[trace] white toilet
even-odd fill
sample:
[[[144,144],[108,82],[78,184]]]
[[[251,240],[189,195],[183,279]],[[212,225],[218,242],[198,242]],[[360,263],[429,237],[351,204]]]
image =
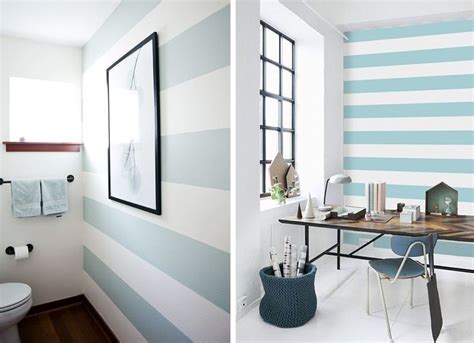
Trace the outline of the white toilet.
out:
[[[21,321],[31,308],[32,302],[32,294],[30,286],[22,283],[4,283],[0,285],[0,343],[16,343],[20,342],[20,339],[17,327],[17,323]]]

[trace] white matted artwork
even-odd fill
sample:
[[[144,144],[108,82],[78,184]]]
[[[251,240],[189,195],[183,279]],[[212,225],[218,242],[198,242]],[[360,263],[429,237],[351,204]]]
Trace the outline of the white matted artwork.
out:
[[[109,178],[109,199],[156,214],[161,214],[160,131],[160,122],[158,72],[158,37],[156,31],[136,46],[107,69],[108,98],[109,106],[109,152],[108,156]]]

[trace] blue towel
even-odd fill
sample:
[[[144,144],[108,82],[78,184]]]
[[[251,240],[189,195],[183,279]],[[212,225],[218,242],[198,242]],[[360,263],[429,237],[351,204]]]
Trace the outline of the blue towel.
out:
[[[11,184],[12,198],[12,202],[13,216],[19,218],[32,217],[41,215],[41,203],[40,180],[12,180]]]
[[[41,180],[41,189],[43,206],[42,207],[42,211],[43,215],[61,214],[68,211],[68,188],[67,184],[66,179],[62,178],[60,179],[45,179]]]

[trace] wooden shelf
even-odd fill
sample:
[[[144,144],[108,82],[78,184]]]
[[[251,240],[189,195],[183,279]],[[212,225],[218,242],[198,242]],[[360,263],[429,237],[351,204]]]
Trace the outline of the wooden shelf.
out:
[[[61,143],[39,142],[16,142],[4,141],[3,143],[6,147],[6,152],[80,152],[81,143]]]

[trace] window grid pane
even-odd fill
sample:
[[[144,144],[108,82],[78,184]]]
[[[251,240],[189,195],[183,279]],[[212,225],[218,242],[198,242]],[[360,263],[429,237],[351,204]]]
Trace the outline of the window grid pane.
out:
[[[261,42],[260,46],[261,54],[261,80],[260,85],[261,89],[260,146],[260,188],[261,196],[266,196],[270,194],[271,182],[268,168],[276,153],[280,152],[288,163],[295,165],[294,154],[295,149],[294,114],[294,41],[282,33],[261,21]]]

